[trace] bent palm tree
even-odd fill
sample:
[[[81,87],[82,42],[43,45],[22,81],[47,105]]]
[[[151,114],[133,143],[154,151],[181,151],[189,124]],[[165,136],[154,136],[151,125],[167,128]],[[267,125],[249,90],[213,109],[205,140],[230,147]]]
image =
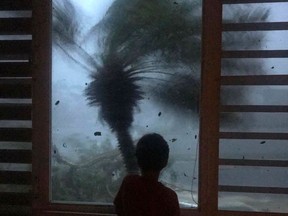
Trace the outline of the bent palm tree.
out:
[[[138,169],[134,154],[134,147],[132,139],[129,133],[129,128],[133,120],[133,110],[137,103],[142,97],[142,93],[137,83],[138,79],[133,73],[133,68],[127,69],[127,63],[113,54],[112,49],[110,49],[108,53],[103,53],[100,59],[95,58],[87,52],[78,44],[76,36],[79,31],[77,22],[73,18],[77,14],[72,5],[66,0],[63,5],[55,4],[53,13],[54,17],[53,34],[54,42],[72,59],[78,63],[87,70],[92,71],[91,77],[92,81],[87,87],[85,92],[90,105],[97,105],[100,109],[100,115],[108,124],[113,132],[115,132],[117,136],[121,153],[128,172],[137,172]]]
[[[132,2],[128,0],[116,0],[111,6],[103,19],[93,27],[90,34],[94,36],[98,32],[104,32],[105,42],[116,44],[129,55],[130,54],[141,53],[143,57],[147,59],[153,55],[158,57],[153,59],[158,62],[157,71],[164,71],[169,72],[165,78],[167,82],[163,85],[159,85],[153,88],[153,94],[163,103],[169,107],[174,107],[191,110],[197,113],[200,88],[201,24],[201,1],[189,0],[183,0],[179,1],[171,0],[159,0],[155,1],[145,0],[136,0]],[[237,34],[230,32],[223,32],[223,47],[228,50],[231,49],[260,48],[264,34],[257,32],[252,34],[248,32],[238,32]],[[269,10],[262,7],[252,8],[248,5],[235,8],[231,8],[230,13],[224,16],[223,21],[227,23],[240,22],[265,22],[269,14]],[[262,64],[256,61],[250,62],[243,60],[232,61],[230,60],[223,60],[222,65],[223,74],[243,73],[255,73],[255,67],[259,71],[261,71]],[[245,92],[231,89],[224,92],[222,100],[225,102],[230,95],[237,95],[238,99],[245,98]],[[105,48],[107,43],[102,43]],[[180,73],[176,71],[180,68]],[[230,122],[230,118],[225,122]],[[175,107],[173,104],[179,104]]]
[[[82,47],[78,36],[81,35],[80,26],[77,22],[77,14],[72,5],[67,1],[63,1],[65,10],[61,9],[60,5],[54,4],[54,40],[61,49],[71,58],[92,74],[92,80],[85,92],[90,105],[99,107],[101,116],[108,124],[112,131],[116,133],[124,162],[128,171],[133,171],[137,169],[134,153],[134,148],[130,134],[129,129],[133,121],[133,110],[147,91],[146,85],[153,85],[153,95],[161,99],[163,103],[170,106],[177,101],[178,107],[191,110],[197,113],[198,107],[200,76],[201,19],[199,13],[201,6],[200,1],[184,0],[180,2],[169,0],[137,0],[133,1],[123,0],[115,0],[102,20],[95,25],[84,39],[91,40],[102,51],[90,54]],[[237,45],[240,37],[246,43],[262,37],[261,35],[251,36],[244,33],[234,38],[225,34],[223,38],[223,45],[228,47]],[[252,69],[260,65],[234,64],[223,62],[224,73],[231,73],[231,68]],[[248,21],[252,17],[248,9],[243,7],[241,15],[224,18],[227,22],[238,19]],[[267,16],[267,10],[260,10],[255,12],[262,22]],[[165,80],[164,85],[158,85]]]
[[[137,165],[134,154],[134,147],[132,139],[129,132],[129,129],[133,121],[133,110],[137,103],[142,97],[142,93],[137,83],[138,78],[133,75],[132,70],[127,70],[124,62],[111,55],[103,60],[103,65],[97,69],[97,73],[92,75],[92,81],[86,89],[86,93],[89,104],[99,106],[101,115],[102,117],[116,134],[119,142],[119,148],[122,154],[126,167],[129,172],[137,171]]]

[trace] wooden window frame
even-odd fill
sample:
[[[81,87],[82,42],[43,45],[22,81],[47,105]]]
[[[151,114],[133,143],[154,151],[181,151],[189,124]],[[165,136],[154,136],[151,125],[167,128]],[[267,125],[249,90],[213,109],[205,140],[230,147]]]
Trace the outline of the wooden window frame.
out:
[[[51,93],[51,16],[51,0],[33,0],[33,73],[33,166],[33,207],[32,205],[33,215],[68,215],[73,213],[73,215],[113,215],[114,211],[113,206],[106,206],[51,203],[49,199],[50,191],[49,193],[50,181],[49,173],[50,167],[50,129],[51,119],[50,115]],[[221,37],[222,5],[220,1],[210,0],[203,0],[203,11],[202,64],[202,74],[200,127],[199,170],[199,205],[197,209],[181,209],[181,215],[201,216],[216,215],[218,207],[218,160],[219,102],[219,89],[221,65]]]
[[[203,0],[202,43],[202,59],[200,117],[200,126],[199,171],[199,205],[197,209],[181,209],[181,216],[214,216],[218,215],[225,216],[283,216],[286,214],[276,213],[252,212],[224,211],[218,210],[218,180],[219,158],[219,120],[220,106],[221,58],[222,12],[222,2],[219,0]],[[33,110],[33,135],[32,139],[33,145],[33,158],[32,162],[33,172],[33,200],[32,205],[33,215],[113,215],[114,211],[113,206],[104,206],[77,204],[67,204],[51,203],[49,199],[51,186],[49,173],[50,169],[50,148],[51,102],[51,51],[52,47],[51,42],[52,8],[51,4],[52,0],[33,0]]]

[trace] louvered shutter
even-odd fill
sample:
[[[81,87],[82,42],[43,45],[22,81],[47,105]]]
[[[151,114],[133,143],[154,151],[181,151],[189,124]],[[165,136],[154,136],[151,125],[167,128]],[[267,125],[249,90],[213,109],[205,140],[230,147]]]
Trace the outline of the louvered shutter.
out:
[[[32,37],[31,32],[31,26],[32,4],[30,0],[1,0],[0,3],[0,215],[29,215],[31,212],[31,195],[32,185],[31,173],[32,169],[31,164],[32,157],[31,128],[31,109],[32,105],[31,94],[31,66],[30,62]]]
[[[223,98],[225,90],[231,92],[230,101],[222,104],[220,111],[222,116],[233,115],[238,116],[237,120],[228,126],[221,124],[220,135],[219,186],[219,201],[220,209],[229,210],[255,211],[266,212],[287,212],[288,186],[288,152],[287,148],[288,132],[288,120],[287,116],[288,108],[288,37],[282,37],[288,29],[288,20],[270,21],[270,16],[266,21],[256,20],[248,21],[238,20],[234,23],[223,23],[223,36],[244,33],[251,36],[259,33],[259,39],[249,46],[233,48],[222,44],[222,69],[225,63],[236,64],[240,62],[247,65],[251,64],[258,65],[252,72],[242,70],[229,74],[229,71],[222,71],[221,82],[221,94]],[[223,6],[223,20],[225,17],[225,13],[229,13],[229,6],[236,8],[245,7],[254,7],[256,12],[257,7],[269,8],[280,7],[279,2],[287,2],[280,4],[288,9],[288,2],[279,0],[222,0]],[[244,92],[249,98],[239,99],[234,93]],[[286,65],[286,69],[281,71],[276,69]],[[271,14],[275,16],[276,10],[270,10]],[[239,44],[245,44],[245,42],[239,40]],[[287,10],[282,15],[286,16]]]

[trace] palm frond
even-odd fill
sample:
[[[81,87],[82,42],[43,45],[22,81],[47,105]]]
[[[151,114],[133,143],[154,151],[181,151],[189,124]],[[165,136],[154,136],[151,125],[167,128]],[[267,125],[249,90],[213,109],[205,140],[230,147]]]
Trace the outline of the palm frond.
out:
[[[131,70],[126,71],[124,66],[120,60],[115,57],[107,62],[104,61],[103,66],[95,73],[91,77],[92,81],[87,87],[85,92],[90,105],[97,106],[100,108],[101,116],[108,124],[111,128],[113,132],[125,128],[129,128],[133,120],[134,107],[137,106],[137,103],[142,97],[143,92],[140,90],[140,86],[136,82],[141,78],[139,78],[129,71]]]
[[[81,22],[79,17],[77,11],[70,1],[66,0],[61,1],[53,1],[53,19],[52,36],[52,40],[55,46],[55,47],[59,48],[66,54],[68,58],[79,64],[84,69],[90,72],[94,71],[98,66],[96,59],[87,52],[84,48],[79,45],[79,42],[82,36],[82,31],[80,27],[81,26]]]

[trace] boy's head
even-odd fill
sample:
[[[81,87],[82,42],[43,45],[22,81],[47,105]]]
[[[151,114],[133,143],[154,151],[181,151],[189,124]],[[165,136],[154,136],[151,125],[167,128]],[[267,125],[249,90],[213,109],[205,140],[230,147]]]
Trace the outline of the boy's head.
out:
[[[167,165],[169,154],[169,147],[167,143],[161,135],[154,133],[150,133],[152,134],[147,134],[142,137],[138,142],[136,148],[136,156],[138,163],[139,166],[142,171],[160,171]]]

